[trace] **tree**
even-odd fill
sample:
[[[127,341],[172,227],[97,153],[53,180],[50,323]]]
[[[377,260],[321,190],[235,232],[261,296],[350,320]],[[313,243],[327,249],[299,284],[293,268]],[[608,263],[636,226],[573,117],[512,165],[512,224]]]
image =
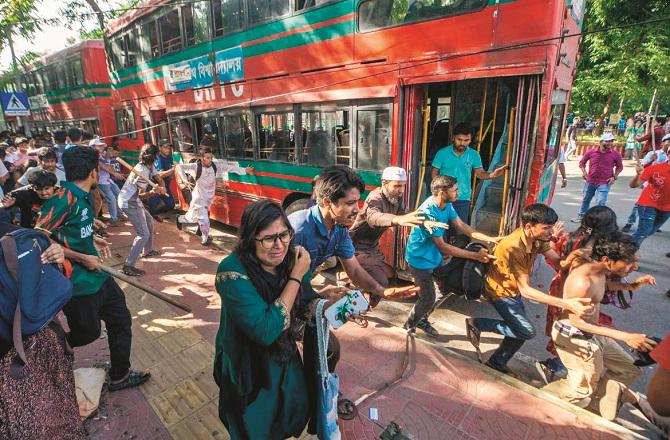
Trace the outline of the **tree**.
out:
[[[103,10],[100,6],[98,0],[69,0],[60,10],[61,14],[66,18],[64,25],[71,29],[78,27],[80,40],[95,39],[100,39],[104,38],[104,30],[108,21],[116,18],[139,4],[141,0],[122,0]],[[96,17],[97,26],[91,29],[88,19],[92,16]]]
[[[635,26],[587,35],[583,38],[572,97],[572,110],[577,114],[603,116],[617,111],[621,100],[623,113],[630,114],[639,111],[647,111],[654,89],[658,89],[657,100],[660,104],[659,113],[666,114],[670,112],[670,27],[667,21],[652,24]],[[584,24],[584,30],[588,31],[621,25],[641,22],[668,16],[667,0],[593,0],[589,2]]]

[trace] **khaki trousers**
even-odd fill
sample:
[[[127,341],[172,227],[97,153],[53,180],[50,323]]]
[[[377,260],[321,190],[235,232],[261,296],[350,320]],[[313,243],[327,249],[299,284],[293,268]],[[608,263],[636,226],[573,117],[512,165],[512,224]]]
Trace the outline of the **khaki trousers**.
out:
[[[605,397],[607,381],[615,381],[627,387],[640,377],[641,371],[634,363],[634,358],[613,339],[601,336],[594,336],[588,340],[582,337],[568,336],[560,332],[555,324],[552,330],[552,338],[559,356],[568,371],[566,379],[551,383],[545,389],[555,393],[561,398],[578,406],[597,409],[599,401]]]

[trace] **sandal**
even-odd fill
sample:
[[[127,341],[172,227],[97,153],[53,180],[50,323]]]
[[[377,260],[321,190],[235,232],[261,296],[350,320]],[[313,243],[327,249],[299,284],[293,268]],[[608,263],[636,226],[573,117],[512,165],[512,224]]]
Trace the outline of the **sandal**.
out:
[[[147,253],[143,254],[141,258],[148,258],[157,257],[161,255],[161,252],[157,250],[152,250]]]
[[[132,276],[142,276],[146,274],[145,270],[138,269],[132,266],[124,265],[122,271],[125,275]]]
[[[138,386],[147,381],[151,377],[151,373],[147,372],[134,371],[130,370],[124,379],[118,381],[112,382],[111,379],[108,383],[108,391],[111,392],[119,391],[124,389]]]
[[[346,420],[351,420],[356,417],[357,413],[357,408],[355,404],[350,400],[342,397],[342,393],[338,393],[337,409],[339,418]]]

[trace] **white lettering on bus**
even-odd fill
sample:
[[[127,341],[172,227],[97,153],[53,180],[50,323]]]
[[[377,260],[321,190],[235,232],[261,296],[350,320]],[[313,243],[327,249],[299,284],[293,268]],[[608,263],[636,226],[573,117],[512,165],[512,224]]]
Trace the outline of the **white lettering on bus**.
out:
[[[199,103],[208,101],[212,101],[216,100],[216,93],[214,88],[210,87],[209,88],[193,89],[193,98],[195,103]],[[229,86],[234,96],[238,98],[242,96],[244,92],[244,84],[232,84]],[[220,99],[226,99],[226,85],[220,85]]]

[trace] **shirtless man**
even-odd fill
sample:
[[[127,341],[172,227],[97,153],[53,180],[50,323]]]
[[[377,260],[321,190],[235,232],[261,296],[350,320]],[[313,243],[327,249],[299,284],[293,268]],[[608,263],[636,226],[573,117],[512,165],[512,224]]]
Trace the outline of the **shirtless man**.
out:
[[[634,402],[634,397],[626,390],[641,374],[639,367],[635,366],[633,357],[616,341],[621,341],[635,350],[647,352],[657,343],[642,333],[631,333],[598,325],[599,307],[607,287],[613,284],[606,279],[612,276],[624,277],[638,268],[639,253],[636,243],[630,236],[620,232],[613,232],[595,241],[590,261],[572,270],[564,283],[563,299],[589,298],[595,305],[593,312],[580,317],[565,311],[552,330],[552,338],[559,356],[568,371],[567,378],[550,384],[546,388],[556,393],[562,399],[581,407],[587,407],[609,420],[614,420],[623,402]],[[646,284],[655,285],[655,278],[649,274],[637,279],[633,284],[639,286]]]

